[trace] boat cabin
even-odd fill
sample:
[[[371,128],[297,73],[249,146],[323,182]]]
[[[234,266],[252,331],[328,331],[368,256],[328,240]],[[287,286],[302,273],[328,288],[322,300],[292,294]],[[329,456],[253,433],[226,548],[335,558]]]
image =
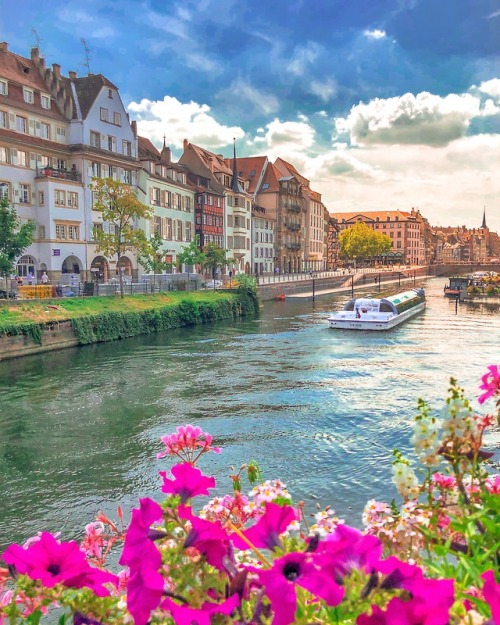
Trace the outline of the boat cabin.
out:
[[[424,291],[421,289],[414,289],[385,298],[378,299],[368,298],[353,298],[344,307],[344,311],[355,311],[358,315],[369,313],[391,313],[398,315],[422,303],[425,299]]]

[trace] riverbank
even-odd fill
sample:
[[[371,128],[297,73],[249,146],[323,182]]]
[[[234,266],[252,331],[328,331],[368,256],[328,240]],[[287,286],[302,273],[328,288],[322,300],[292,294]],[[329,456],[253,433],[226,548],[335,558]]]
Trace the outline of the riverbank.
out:
[[[79,345],[108,341],[224,319],[231,319],[255,313],[258,309],[258,299],[255,291],[248,289],[240,289],[231,292],[209,291],[163,293],[145,296],[136,295],[123,298],[95,297],[62,300],[26,301],[20,305],[4,306],[0,311],[0,360]]]

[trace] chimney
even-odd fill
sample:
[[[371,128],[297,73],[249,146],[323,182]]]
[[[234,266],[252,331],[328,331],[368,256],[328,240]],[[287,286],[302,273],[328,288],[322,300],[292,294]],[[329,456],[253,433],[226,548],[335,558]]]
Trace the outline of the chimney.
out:
[[[75,71],[69,71],[68,74],[69,79],[73,81],[74,80],[76,80],[77,76],[77,72]]]
[[[131,128],[134,135],[134,137],[138,138],[137,137],[137,124],[136,120],[133,120],[131,123]]]
[[[187,139],[184,139],[183,143],[183,147],[184,151],[186,151],[188,147],[189,143]]]
[[[61,65],[56,63],[53,63],[52,66],[53,73],[59,78],[61,74]]]
[[[171,163],[171,151],[169,147],[168,146],[164,146],[161,152],[161,156],[162,160],[166,165],[170,165]]]
[[[0,51],[8,51],[8,43],[6,42],[0,42]]]
[[[33,47],[31,50],[31,60],[36,62],[37,61],[39,60],[40,56],[40,52],[38,47]]]

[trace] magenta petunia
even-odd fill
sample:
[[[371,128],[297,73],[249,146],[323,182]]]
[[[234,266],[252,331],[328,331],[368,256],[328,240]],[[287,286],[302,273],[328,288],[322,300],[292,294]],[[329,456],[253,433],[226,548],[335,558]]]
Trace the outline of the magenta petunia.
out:
[[[372,535],[364,535],[358,530],[339,523],[332,534],[328,535],[326,539],[318,544],[317,552],[328,554],[330,561],[330,565],[334,566],[336,571],[341,575],[347,575],[354,569],[363,569],[368,573],[375,569],[380,561],[383,549],[381,541],[376,537]]]
[[[164,578],[159,572],[162,562],[161,554],[156,547],[153,539],[158,537],[161,533],[151,529],[151,525],[162,518],[163,512],[160,506],[148,497],[140,500],[140,508],[132,510],[132,518],[125,537],[125,543],[119,563],[123,565],[128,565],[130,569],[130,575],[127,585],[127,608],[134,618],[135,625],[145,625],[149,620],[150,614],[160,603],[164,587]]]
[[[185,605],[177,605],[170,599],[165,599],[161,607],[170,611],[176,625],[192,625],[194,622],[197,625],[210,625],[211,621],[210,618],[212,614],[219,614],[230,615],[239,604],[239,597],[235,594],[221,604],[209,603],[207,602],[202,605],[201,609],[195,609]]]
[[[124,547],[119,562],[122,565],[128,565],[134,560],[144,558],[144,549],[150,551],[149,547],[153,547],[154,550],[157,551],[150,537],[150,528],[152,524],[161,520],[163,516],[163,512],[160,506],[156,502],[149,498],[144,498],[139,501],[140,507],[132,510],[132,518],[125,537]]]
[[[209,495],[208,488],[215,488],[215,478],[203,475],[201,471],[189,463],[179,463],[172,467],[171,472],[175,479],[169,479],[166,472],[162,471],[158,473],[163,479],[163,483],[162,492],[175,495],[179,495],[182,503],[193,497],[200,495]]]
[[[224,558],[229,554],[229,537],[219,521],[213,522],[208,521],[195,516],[189,506],[179,505],[178,512],[180,518],[189,520],[191,524],[191,530],[185,539],[184,548],[193,547],[205,556],[208,563],[220,570],[224,570]]]
[[[385,576],[380,583],[380,587],[387,590],[399,588],[411,591],[412,587],[420,581],[423,577],[423,570],[418,566],[403,562],[393,555],[376,564],[374,568],[375,571]]]
[[[291,506],[282,506],[272,503],[266,503],[264,515],[260,517],[257,523],[242,533],[254,547],[261,548],[266,548],[272,550],[277,547],[282,548],[280,535],[285,532],[290,524],[298,518],[297,512]],[[240,549],[248,549],[249,545],[237,535],[235,533],[230,537],[234,545]]]
[[[483,588],[483,594],[484,598],[491,608],[491,615],[495,625],[500,625],[500,583],[497,583],[495,579],[494,572],[491,570],[486,572],[481,576],[485,581]]]
[[[324,600],[330,606],[336,606],[342,601],[344,594],[344,589],[336,583],[325,565],[325,556],[314,553],[293,552],[275,560],[271,569],[264,569],[249,568],[258,578],[260,582],[265,588],[265,592],[270,601],[274,616],[272,625],[287,625],[294,622],[297,605],[296,592],[296,586],[300,586],[308,591],[314,596]]]
[[[37,540],[33,542],[26,548],[14,544],[7,548],[2,556],[6,563],[14,567],[19,573],[24,574],[35,580],[40,580],[44,586],[50,588],[60,583],[68,587],[79,588],[89,587],[97,596],[107,596],[110,592],[102,585],[106,583],[117,583],[117,577],[110,573],[91,567],[76,541],[63,542],[59,541],[51,534],[47,532],[42,532]]]
[[[491,397],[500,392],[500,372],[497,365],[491,365],[487,367],[488,371],[481,379],[482,383],[479,387],[480,389],[486,391],[481,395],[479,396],[478,401],[481,404]]]

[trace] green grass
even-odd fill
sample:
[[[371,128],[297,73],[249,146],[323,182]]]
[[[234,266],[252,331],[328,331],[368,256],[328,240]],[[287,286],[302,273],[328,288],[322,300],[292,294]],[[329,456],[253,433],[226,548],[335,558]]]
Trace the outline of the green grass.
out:
[[[17,325],[36,324],[45,323],[53,321],[63,321],[110,312],[137,312],[162,308],[177,305],[181,302],[213,302],[221,300],[230,300],[235,296],[231,293],[215,291],[197,291],[188,293],[184,292],[163,293],[152,295],[132,295],[126,296],[122,299],[118,297],[104,297],[70,298],[40,301],[34,300],[28,300],[20,304],[0,306],[0,333]]]

